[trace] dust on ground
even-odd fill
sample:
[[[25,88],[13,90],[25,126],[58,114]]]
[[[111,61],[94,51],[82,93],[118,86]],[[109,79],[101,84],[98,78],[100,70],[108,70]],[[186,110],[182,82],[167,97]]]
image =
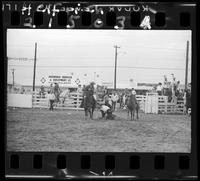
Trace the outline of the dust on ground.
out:
[[[191,118],[186,115],[173,115],[149,114],[139,113],[139,120],[132,121],[127,116],[127,112],[124,110],[115,110],[116,120],[110,120],[100,119],[100,112],[95,111],[93,120],[84,120],[84,111],[68,110],[58,110],[50,111],[46,109],[8,109],[7,114],[7,151],[37,151],[82,152],[190,152],[191,148]]]

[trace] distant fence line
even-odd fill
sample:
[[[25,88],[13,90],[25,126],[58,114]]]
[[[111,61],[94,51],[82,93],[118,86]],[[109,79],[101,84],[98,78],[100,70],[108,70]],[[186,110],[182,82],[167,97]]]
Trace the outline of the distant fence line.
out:
[[[185,111],[184,101],[183,100],[179,100],[178,99],[177,104],[168,102],[168,97],[166,96],[160,96],[156,94],[149,94],[145,95],[136,95],[136,99],[138,100],[140,106],[140,110],[146,113],[179,113],[183,114]],[[79,108],[82,100],[82,94],[75,92],[71,92],[67,98],[65,100],[63,104],[61,98],[61,103],[57,103],[55,108],[58,109],[68,109],[79,110],[83,110],[83,108]],[[32,95],[32,107],[35,108],[48,108],[48,101],[46,97],[43,97],[36,92],[35,91]],[[102,104],[102,100],[98,100],[101,102]]]

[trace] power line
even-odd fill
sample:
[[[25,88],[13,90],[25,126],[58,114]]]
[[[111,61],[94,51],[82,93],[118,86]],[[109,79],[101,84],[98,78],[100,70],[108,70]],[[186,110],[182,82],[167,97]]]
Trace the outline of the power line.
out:
[[[47,60],[55,60],[53,61],[60,60],[65,60],[71,58],[69,57],[58,57],[60,58],[54,57],[56,58],[52,57],[41,57],[36,59],[38,60],[36,61]],[[29,58],[12,58],[12,60],[16,60],[17,61],[19,60],[21,62],[31,62],[35,59]],[[110,57],[112,56],[107,57],[107,56],[102,57],[102,56],[98,59],[95,60],[110,60]],[[176,59],[172,58],[174,59],[166,60],[164,61],[170,62],[174,62],[183,61],[179,59]],[[150,58],[148,58],[148,61],[161,61],[161,59],[159,58],[155,59],[157,58],[152,57],[152,59]],[[128,61],[126,60],[130,61],[130,58],[119,58],[123,61]],[[70,59],[76,59],[76,60],[84,57],[74,57]],[[89,57],[91,60],[97,58],[95,57],[91,56]],[[88,59],[86,58],[85,58],[83,59]],[[11,60],[10,58],[9,60]],[[189,59],[190,61],[190,58]]]
[[[38,64],[37,68],[114,68],[114,66],[77,66],[79,65],[75,66],[66,66],[68,65],[55,66],[51,65],[53,66],[39,66]],[[117,68],[133,69],[156,69],[160,70],[158,69],[167,70],[184,70],[184,68],[174,68],[158,67],[142,67],[126,66],[117,66]],[[21,67],[28,67],[32,68],[34,66],[30,65],[10,65],[8,66]]]
[[[162,47],[158,47],[142,46],[124,46],[124,48],[144,48],[153,49],[157,49],[172,50],[172,51],[177,50],[183,51],[184,49],[185,48],[180,49],[176,48]],[[40,45],[40,47],[53,47],[51,48],[60,47],[64,47],[62,48],[70,47],[74,47],[76,48],[77,46],[80,47],[85,47],[85,45],[80,45],[80,44],[78,45]],[[17,48],[23,47],[26,48],[33,48],[33,46],[31,45],[7,45],[7,47],[14,48],[12,47]],[[87,44],[87,47],[94,47],[94,48],[99,46],[103,47],[107,47],[106,46],[105,44],[100,45],[96,44],[95,45],[95,46],[92,44],[93,45]],[[109,48],[110,46],[111,45],[107,45]]]

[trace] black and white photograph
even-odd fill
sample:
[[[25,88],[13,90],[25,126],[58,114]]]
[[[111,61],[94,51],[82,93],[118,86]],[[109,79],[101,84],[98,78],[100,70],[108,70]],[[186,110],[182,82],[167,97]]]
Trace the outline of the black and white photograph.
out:
[[[192,30],[113,30],[71,29],[7,29],[6,45],[7,67],[7,95],[6,140],[7,151],[28,152],[141,152],[191,153],[191,116],[192,112],[191,105],[191,71],[192,57],[191,53],[192,45],[191,39],[192,35]]]

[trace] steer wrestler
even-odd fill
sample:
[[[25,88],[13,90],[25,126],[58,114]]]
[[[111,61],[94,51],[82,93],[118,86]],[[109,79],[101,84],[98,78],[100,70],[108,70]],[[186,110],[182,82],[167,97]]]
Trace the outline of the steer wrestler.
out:
[[[110,119],[114,119],[115,116],[112,114],[112,109],[106,105],[102,105],[100,109],[102,116],[102,118]]]

